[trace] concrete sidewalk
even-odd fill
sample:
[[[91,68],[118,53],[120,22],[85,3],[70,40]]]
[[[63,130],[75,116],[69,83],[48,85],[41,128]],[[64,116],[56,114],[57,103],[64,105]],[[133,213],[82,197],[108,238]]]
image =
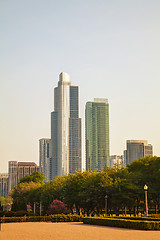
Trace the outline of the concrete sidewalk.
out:
[[[160,231],[149,231],[135,230],[115,228],[89,225],[85,225],[82,223],[47,223],[43,222],[41,223],[10,223],[2,224],[1,229],[0,236],[0,240],[58,240],[114,240],[160,240]]]

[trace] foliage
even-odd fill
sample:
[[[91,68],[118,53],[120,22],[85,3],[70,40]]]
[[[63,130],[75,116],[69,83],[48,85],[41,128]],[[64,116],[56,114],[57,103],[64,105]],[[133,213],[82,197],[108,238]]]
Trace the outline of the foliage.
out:
[[[30,200],[29,197],[31,193],[31,191],[34,191],[32,190],[38,188],[42,185],[40,183],[32,182],[28,182],[30,183],[24,182],[26,183],[20,183],[15,187],[13,193],[12,191],[13,205],[13,210],[27,210],[27,205]]]
[[[139,189],[138,189],[137,193],[140,197],[142,199],[144,195],[144,185],[146,184],[148,187],[148,195],[149,205],[155,206],[155,213],[157,210],[158,205],[160,205],[160,157],[152,157],[148,156],[150,157],[145,157],[134,161],[129,165],[127,167],[128,171],[130,174],[131,179],[134,184],[138,186]]]
[[[69,215],[61,214],[55,214],[57,215],[41,216],[33,216],[29,217],[31,216],[17,217],[0,217],[0,222],[4,223],[11,222],[43,222],[41,221],[46,222],[50,221],[53,222],[81,222],[81,217],[79,215],[75,215],[67,214]]]
[[[4,217],[2,216],[9,217],[21,217],[29,214],[27,213],[29,212],[21,210],[16,212],[12,211],[0,211],[0,217]]]
[[[61,176],[63,177],[57,177],[52,181],[48,182],[42,186],[39,192],[39,195],[41,200],[43,204],[43,212],[45,213],[48,209],[49,206],[54,199],[59,199],[57,200],[63,201],[63,193],[64,183],[67,177],[65,176]]]
[[[38,172],[34,172],[30,175],[28,175],[21,179],[19,183],[17,185],[12,191],[11,195],[13,199],[13,210],[17,211],[18,210],[22,210],[26,211],[27,209],[27,205],[30,201],[32,204],[32,208],[33,206],[33,202],[36,201],[40,201],[40,194],[38,194],[38,191],[43,184],[44,179],[44,175],[42,173]]]
[[[65,214],[69,214],[70,212],[70,211],[67,207],[67,205],[62,202],[58,200],[53,200],[53,201],[50,205],[47,212],[49,215],[54,214],[63,214],[61,213]]]
[[[145,217],[141,216],[143,217],[140,217],[136,216],[138,217],[130,216],[131,217],[127,216],[114,216],[108,217],[110,216],[106,216],[103,218],[112,218],[121,219],[136,220],[151,221],[159,221],[160,223],[160,216],[156,215],[158,216],[155,215],[153,216]]]
[[[43,174],[44,173],[38,172],[34,172],[30,175],[27,175],[19,181],[21,182],[19,183],[27,183],[32,182],[39,183],[43,184],[43,182],[45,178]]]
[[[1,206],[5,204],[12,204],[12,198],[8,198],[0,197],[0,204]]]
[[[139,207],[143,211],[145,206],[144,201],[144,185],[148,184],[148,199],[149,207],[155,208],[155,212],[160,213],[160,157],[146,157],[141,159],[133,161],[132,163],[125,168],[120,168],[116,166],[113,168],[107,168],[101,172],[88,172],[90,171],[82,172],[78,171],[73,174],[66,176],[57,177],[52,181],[42,184],[42,181],[29,181],[30,177],[23,180],[17,186],[12,193],[14,210],[22,210],[26,211],[26,207],[29,201],[33,209],[34,201],[37,207],[41,201],[43,208],[43,214],[46,214],[51,203],[56,199],[63,202],[65,204],[72,210],[78,213],[82,212],[88,215],[101,214],[105,206],[105,197],[107,194],[107,202],[108,214],[110,214],[114,211],[118,216],[121,209],[124,213],[127,208],[130,213],[134,211],[135,215],[139,211]]]
[[[151,221],[135,220],[118,219],[114,218],[104,218],[98,217],[100,218],[94,217],[84,217],[86,218],[82,218],[83,223],[88,224],[104,226],[118,227],[125,228],[133,229],[146,230],[160,230],[160,227],[159,222],[155,221]]]

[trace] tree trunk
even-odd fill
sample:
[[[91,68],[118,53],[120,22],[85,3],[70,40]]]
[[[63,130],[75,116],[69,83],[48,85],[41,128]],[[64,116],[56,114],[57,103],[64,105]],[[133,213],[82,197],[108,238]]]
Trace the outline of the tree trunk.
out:
[[[136,216],[136,207],[134,207],[134,216]]]
[[[156,201],[155,206],[155,214],[157,214],[157,212],[158,206]]]
[[[125,217],[127,214],[127,210],[125,206]]]

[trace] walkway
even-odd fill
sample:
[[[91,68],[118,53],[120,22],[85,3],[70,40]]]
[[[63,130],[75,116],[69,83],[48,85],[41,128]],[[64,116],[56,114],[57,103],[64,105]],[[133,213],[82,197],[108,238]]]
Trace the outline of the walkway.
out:
[[[0,234],[0,240],[58,240],[114,240],[143,240],[141,239],[148,240],[160,240],[160,231],[146,231],[138,230],[122,229],[109,227],[105,227],[89,225],[85,225],[82,223],[47,223],[43,222],[41,223],[10,223],[2,224],[2,228]]]

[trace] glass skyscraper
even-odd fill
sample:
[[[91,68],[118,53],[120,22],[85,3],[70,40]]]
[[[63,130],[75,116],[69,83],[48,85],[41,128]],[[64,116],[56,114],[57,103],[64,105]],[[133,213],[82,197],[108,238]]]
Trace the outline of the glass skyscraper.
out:
[[[69,128],[69,169],[69,173],[74,173],[76,169],[77,170],[80,170],[81,168],[81,120],[79,117],[79,100],[78,87],[76,86],[71,86],[70,89],[70,109]]]
[[[78,86],[71,86],[70,76],[66,73],[62,72],[59,76],[59,80],[58,85],[54,90],[54,112],[51,113],[51,138],[52,158],[51,162],[52,170],[52,180],[56,176],[61,176],[66,175],[69,173],[73,173],[77,170],[81,169],[81,120],[79,117],[79,103],[78,90]]]
[[[43,138],[39,140],[39,166],[40,172],[42,172],[43,173],[45,178],[44,182],[46,182],[50,180],[50,157],[51,143],[51,139],[47,138]]]
[[[127,150],[125,150],[125,158],[126,164],[131,164],[134,160],[145,157],[146,156],[153,156],[153,148],[151,144],[150,143],[149,145],[147,140],[127,140]]]
[[[104,170],[105,167],[109,167],[110,165],[109,150],[109,107],[108,100],[106,99],[101,99],[97,98],[99,99],[94,99],[94,102],[87,102],[86,105],[85,115],[86,143],[86,170],[90,170],[92,171],[96,170],[99,171]]]

